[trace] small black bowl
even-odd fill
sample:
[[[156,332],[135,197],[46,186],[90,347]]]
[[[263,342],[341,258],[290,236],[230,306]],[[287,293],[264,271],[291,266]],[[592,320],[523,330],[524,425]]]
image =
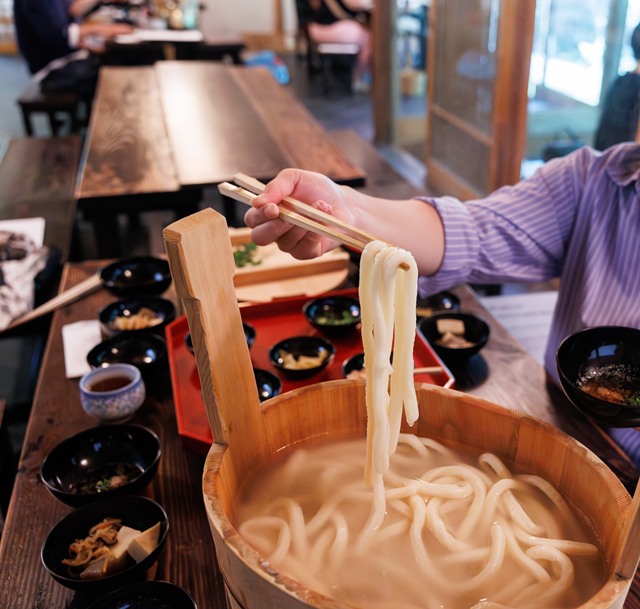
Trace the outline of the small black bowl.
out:
[[[115,424],[92,428],[65,439],[52,449],[41,464],[40,477],[46,488],[59,500],[69,505],[76,507],[107,497],[132,494],[139,492],[149,484],[156,473],[161,455],[160,441],[155,433],[142,426],[127,424]],[[110,489],[98,490],[90,484],[94,480],[104,480],[106,475],[110,473],[113,464],[123,471],[131,473],[132,479],[123,485]],[[86,484],[82,490],[77,487],[81,484]]]
[[[424,318],[440,312],[455,312],[459,310],[460,306],[460,299],[453,293],[447,291],[443,291],[425,298],[417,300],[416,313],[418,318]]]
[[[87,355],[87,361],[92,368],[105,367],[115,363],[127,363],[136,366],[146,379],[157,372],[167,359],[167,349],[165,339],[155,334],[131,334],[126,332],[114,336],[96,345]]]
[[[342,365],[342,370],[344,378],[364,378],[364,376],[358,373],[364,370],[364,353],[360,352],[351,356],[344,361]]]
[[[356,298],[344,296],[327,296],[313,299],[304,304],[302,311],[308,322],[316,329],[328,335],[334,336],[343,335],[354,330],[361,321],[361,310],[359,302]]]
[[[169,286],[172,280],[168,262],[164,259],[148,256],[141,256],[117,261],[103,268],[99,274],[105,288],[115,295],[121,298],[128,298],[132,297],[158,295],[164,292]]]
[[[621,378],[627,387],[636,389],[640,388],[640,329],[618,326],[600,326],[576,332],[563,340],[556,354],[556,361],[559,378],[564,392],[575,407],[582,412],[603,425],[614,427],[633,427],[640,426],[640,398],[633,405],[622,404],[595,396],[579,387],[581,382],[590,377],[600,377],[605,374],[610,378],[613,373],[618,382]]]
[[[276,396],[281,392],[282,384],[279,378],[275,374],[263,369],[253,368],[260,401],[264,401]]]
[[[424,318],[417,323],[419,331],[445,363],[462,363],[481,350],[488,340],[490,331],[487,322],[472,314],[460,312],[443,312]],[[462,337],[471,345],[460,347],[448,346],[440,342],[446,334],[446,322],[458,322],[463,325],[464,331]]]
[[[254,343],[256,338],[256,332],[255,328],[251,325],[243,321],[243,327],[245,339],[247,343],[248,348],[250,349]],[[187,332],[184,338],[185,344],[190,352],[194,353],[193,341],[190,332]]]
[[[90,594],[94,594],[107,592],[136,580],[142,579],[147,570],[155,563],[166,541],[169,525],[167,514],[159,504],[147,497],[131,495],[124,495],[105,498],[81,507],[72,512],[57,523],[48,534],[41,549],[41,561],[44,567],[55,580],[65,587]],[[159,522],[161,524],[158,544],[152,552],[139,562],[131,565],[118,572],[96,579],[80,579],[71,575],[62,560],[68,557],[68,547],[74,540],[86,537],[91,527],[108,517],[122,519],[122,524],[141,531],[147,530]]]
[[[164,581],[141,581],[129,585],[109,593],[90,605],[87,609],[151,609],[155,608],[170,609],[197,609],[196,603],[186,591],[172,583]]]
[[[133,334],[154,333],[163,335],[165,326],[175,319],[176,312],[174,304],[169,300],[157,297],[140,298],[121,300],[110,303],[99,312],[99,319],[103,335],[107,338],[123,333]],[[158,317],[159,322],[154,325],[135,329],[123,328],[118,327],[116,319],[121,318],[126,320],[139,313],[143,309],[149,309]]]
[[[285,339],[275,344],[269,351],[269,359],[272,365],[286,376],[292,379],[302,379],[310,377],[324,370],[334,359],[336,350],[332,343],[320,337],[314,336],[298,336]],[[318,364],[307,367],[291,367],[292,363],[299,362],[303,358],[321,358]]]

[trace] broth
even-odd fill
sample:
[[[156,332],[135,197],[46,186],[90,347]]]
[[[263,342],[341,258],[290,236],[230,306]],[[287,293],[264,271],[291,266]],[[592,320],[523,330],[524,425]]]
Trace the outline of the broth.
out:
[[[433,441],[404,435],[385,475],[386,514],[382,525],[373,532],[365,532],[372,508],[372,489],[363,482],[365,440],[307,445],[272,463],[245,483],[233,522],[242,535],[274,568],[325,595],[363,609],[422,609],[492,607],[494,602],[514,608],[576,607],[592,597],[606,579],[603,555],[590,530],[573,513],[552,487],[535,476],[511,475],[495,456],[474,456],[449,449]],[[411,493],[413,487],[420,489],[418,494]]]
[[[128,385],[132,382],[132,379],[125,377],[111,377],[98,380],[90,385],[89,390],[93,392],[104,392],[113,391],[124,387]]]
[[[136,479],[141,475],[143,471],[141,467],[134,463],[116,462],[112,462],[99,467],[89,470],[78,478],[73,484],[70,491],[78,494],[97,493],[113,490],[130,482]]]

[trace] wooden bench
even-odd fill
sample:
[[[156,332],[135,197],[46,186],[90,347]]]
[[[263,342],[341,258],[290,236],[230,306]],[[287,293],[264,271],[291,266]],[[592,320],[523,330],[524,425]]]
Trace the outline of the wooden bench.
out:
[[[38,276],[35,288],[36,304],[48,299],[57,292],[62,262],[69,257],[74,230],[76,206],[73,192],[82,143],[77,134],[63,137],[43,138],[12,138],[0,153],[0,220],[42,217],[45,221],[44,244],[51,248],[52,254],[46,267]],[[40,364],[49,329],[50,317],[45,317],[0,335],[0,395],[6,402],[5,425],[24,425],[29,414]]]
[[[51,135],[59,135],[67,122],[71,133],[77,133],[80,127],[79,112],[81,98],[78,93],[71,91],[63,91],[41,92],[40,83],[32,79],[21,93],[17,101],[21,111],[25,133],[30,136],[34,135],[35,131],[31,115],[40,113],[45,114],[48,118]],[[60,118],[60,114],[65,115],[66,120]]]

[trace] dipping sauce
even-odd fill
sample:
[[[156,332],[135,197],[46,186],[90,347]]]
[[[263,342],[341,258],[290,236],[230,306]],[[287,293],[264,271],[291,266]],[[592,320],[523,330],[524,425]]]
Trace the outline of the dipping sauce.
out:
[[[139,477],[143,472],[142,468],[136,464],[120,462],[112,462],[96,468],[91,469],[77,479],[72,485],[71,492],[78,494],[82,494],[99,493],[112,490],[130,482]]]
[[[117,377],[111,377],[98,380],[90,385],[89,390],[93,392],[104,392],[113,391],[129,385],[133,380],[127,377],[115,376]]]
[[[640,367],[619,363],[617,364],[608,364],[589,370],[579,376],[577,384],[581,390],[597,398],[614,403],[631,406],[640,406]]]

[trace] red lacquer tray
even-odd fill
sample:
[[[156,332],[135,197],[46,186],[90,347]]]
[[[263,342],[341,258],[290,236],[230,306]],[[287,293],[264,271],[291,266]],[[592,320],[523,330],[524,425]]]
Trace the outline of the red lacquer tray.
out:
[[[250,351],[253,367],[267,370],[279,376],[282,382],[282,392],[315,383],[344,378],[342,372],[342,366],[345,360],[363,350],[359,332],[355,331],[347,337],[328,337],[336,348],[336,355],[331,365],[317,375],[303,380],[290,380],[279,375],[269,362],[268,353],[270,347],[284,338],[301,335],[321,335],[318,331],[309,324],[302,313],[302,306],[311,299],[307,296],[279,300],[240,308],[243,321],[252,325],[256,331],[256,339]],[[187,347],[184,339],[188,331],[187,317],[182,315],[166,327],[167,346],[178,429],[184,446],[206,455],[213,440],[201,395],[201,387],[194,356]],[[414,350],[415,367],[441,366],[443,371],[435,374],[415,374],[416,381],[451,386],[453,379],[450,372],[423,338],[417,333]],[[357,290],[343,290],[328,293],[332,295],[348,295],[357,297]]]

